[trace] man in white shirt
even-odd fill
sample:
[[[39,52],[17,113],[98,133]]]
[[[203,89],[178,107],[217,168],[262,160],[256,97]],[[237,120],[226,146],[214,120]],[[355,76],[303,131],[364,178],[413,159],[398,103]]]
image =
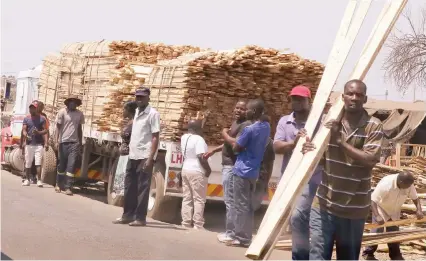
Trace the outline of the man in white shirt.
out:
[[[407,171],[400,172],[402,173],[385,176],[377,185],[372,194],[371,199],[372,200],[371,205],[373,222],[381,225],[390,220],[400,220],[401,208],[408,197],[415,203],[417,210],[416,215],[418,219],[423,219],[423,214],[420,201],[418,198],[416,190],[413,184],[415,180],[413,174]],[[389,257],[393,260],[404,260],[400,251],[399,243],[388,243],[389,253]],[[369,260],[377,260],[374,255],[374,254],[377,249],[377,245],[367,246],[363,252],[364,259]],[[398,226],[385,227],[387,232],[396,231],[400,230]],[[371,229],[371,233],[380,233],[384,231],[384,228]]]
[[[202,136],[202,122],[198,120],[191,120],[188,124],[188,133],[183,135],[181,139],[181,150],[183,155],[184,161],[182,169],[182,177],[183,197],[181,213],[182,217],[182,226],[186,228],[202,229],[204,226],[204,210],[206,199],[208,179],[211,173],[211,169],[207,160],[203,155],[208,152],[208,147]]]
[[[142,87],[135,92],[137,107],[136,112],[134,117],[129,147],[129,159],[127,164],[125,180],[123,215],[112,223],[118,224],[128,224],[131,226],[146,226],[146,219],[149,195],[154,159],[158,149],[160,126],[160,116],[158,112],[149,105],[150,88]]]

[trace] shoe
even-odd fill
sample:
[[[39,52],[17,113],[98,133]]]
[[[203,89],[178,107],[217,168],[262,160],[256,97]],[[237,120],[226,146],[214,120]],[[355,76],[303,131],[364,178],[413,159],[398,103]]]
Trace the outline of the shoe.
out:
[[[134,220],[129,220],[121,218],[118,218],[111,223],[116,224],[128,224],[132,222]]]
[[[221,233],[217,235],[217,238],[219,242],[224,243],[230,242],[233,241],[233,238],[228,235],[225,233]]]
[[[365,254],[367,255],[363,255],[364,260],[377,260],[379,259],[375,258],[374,254]]]
[[[69,196],[72,196],[73,195],[73,191],[72,193],[71,188],[70,190],[69,188],[65,190],[65,194]]]
[[[32,179],[31,182],[33,184],[37,184],[37,180],[36,179]]]
[[[130,221],[129,226],[132,226],[137,227],[137,226],[141,227],[142,226],[146,226],[146,221],[136,220],[135,220],[131,222]]]
[[[205,231],[206,229],[204,227],[194,226],[193,229],[196,230]]]
[[[392,257],[391,260],[405,260],[402,255],[397,255],[399,256]]]
[[[38,179],[37,184],[38,187],[43,187],[43,184],[40,179],[39,181]]]
[[[22,182],[22,186],[30,186],[30,181],[29,180],[25,180]]]
[[[248,248],[250,244],[251,243],[243,243],[240,241],[236,239],[233,240],[228,242],[226,242],[226,244],[227,246],[240,247]]]
[[[60,193],[61,192],[61,188],[58,186],[55,187],[55,192]]]

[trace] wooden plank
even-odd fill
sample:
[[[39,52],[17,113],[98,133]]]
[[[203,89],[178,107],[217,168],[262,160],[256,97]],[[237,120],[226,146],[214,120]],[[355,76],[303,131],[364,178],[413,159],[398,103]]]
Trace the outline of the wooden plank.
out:
[[[381,225],[373,223],[369,224],[365,224],[364,230],[365,229],[372,229],[376,228],[392,226],[396,226],[407,225],[415,223],[422,223],[426,222],[426,217],[425,217],[421,219],[411,218],[413,219],[407,219],[392,221],[385,222],[385,223]]]
[[[305,127],[309,136],[312,136],[314,130],[321,116],[323,110],[327,102],[332,89],[339,75],[361,26],[371,4],[371,0],[362,1],[358,9],[356,11],[357,1],[355,0],[349,2],[345,12],[339,29],[322,78],[315,97],[312,108]],[[288,183],[298,164],[301,160],[303,156],[300,151],[301,151],[302,143],[298,142],[293,152],[288,165],[279,183],[272,199],[261,223],[260,228],[267,222],[270,214],[270,209],[273,209],[277,201],[281,196],[285,190]]]
[[[402,144],[398,143],[396,145],[396,168],[401,168],[401,145]]]
[[[272,212],[268,218],[267,223],[259,230],[257,235],[247,251],[246,256],[252,259],[268,259],[279,236],[284,228],[286,228],[295,199],[299,196],[304,186],[309,180],[324,152],[330,135],[330,130],[322,126],[312,142],[316,145],[316,150],[303,156],[301,163],[291,167],[296,170],[292,173],[288,173],[291,177],[285,191],[278,200],[277,207],[272,208]],[[366,45],[352,75],[351,79],[363,79],[368,71],[401,12],[408,0],[395,0],[386,4]],[[330,109],[327,120],[334,119],[339,119],[343,110],[343,102],[340,98],[337,103]],[[314,107],[311,109],[316,112],[317,108]]]

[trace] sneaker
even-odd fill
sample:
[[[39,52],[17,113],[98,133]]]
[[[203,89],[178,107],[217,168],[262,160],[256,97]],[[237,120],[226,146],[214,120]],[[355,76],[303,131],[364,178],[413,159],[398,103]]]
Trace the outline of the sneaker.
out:
[[[193,228],[194,230],[205,231],[205,228],[204,227],[194,226]]]
[[[188,225],[185,225],[181,224],[180,227],[186,229],[192,229],[192,226]]]
[[[243,243],[240,241],[236,239],[233,240],[228,242],[226,242],[226,244],[227,246],[240,247],[248,248],[250,244],[251,243]]]
[[[233,238],[228,235],[225,233],[221,233],[217,235],[217,238],[219,242],[224,243],[230,242],[233,241]]]
[[[30,186],[30,181],[29,180],[25,180],[22,182],[22,186]]]
[[[38,179],[37,184],[38,187],[43,187],[43,184],[40,179],[39,181]]]
[[[61,188],[58,186],[55,187],[55,192],[58,193],[62,192],[61,191]]]
[[[65,190],[65,194],[69,196],[72,196],[73,195],[73,191],[72,193],[71,188],[70,190],[69,188]]]

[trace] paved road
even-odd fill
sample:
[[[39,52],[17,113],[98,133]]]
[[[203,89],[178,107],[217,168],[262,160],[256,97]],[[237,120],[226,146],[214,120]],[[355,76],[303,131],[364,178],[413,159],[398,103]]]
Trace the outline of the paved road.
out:
[[[108,205],[85,195],[76,195],[69,197],[63,194],[56,194],[51,187],[38,188],[34,186],[28,187],[21,187],[19,177],[2,170],[1,175],[1,191],[2,195],[1,208],[1,245],[2,259],[7,256],[11,259],[155,259],[245,259],[244,255],[245,249],[228,247],[216,242],[216,232],[205,231],[183,230],[174,225],[148,220],[148,227],[136,228],[123,225],[114,225],[110,222],[121,214],[121,208]],[[207,221],[216,219],[223,220],[223,207],[210,209],[207,213]],[[282,260],[292,258],[288,252],[275,251],[273,258]],[[215,230],[219,227],[211,227]]]

